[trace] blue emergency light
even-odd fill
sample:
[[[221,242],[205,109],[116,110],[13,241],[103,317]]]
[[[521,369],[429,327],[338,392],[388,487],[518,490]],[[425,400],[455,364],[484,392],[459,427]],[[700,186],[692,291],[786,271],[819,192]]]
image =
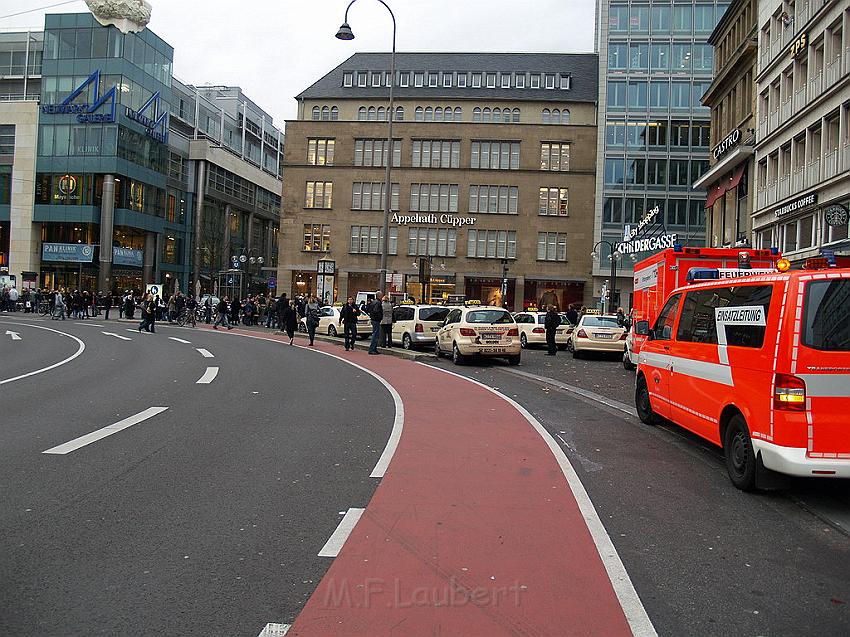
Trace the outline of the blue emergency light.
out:
[[[718,269],[714,268],[707,268],[691,267],[686,274],[686,283],[692,283],[701,281],[716,280],[720,278]]]

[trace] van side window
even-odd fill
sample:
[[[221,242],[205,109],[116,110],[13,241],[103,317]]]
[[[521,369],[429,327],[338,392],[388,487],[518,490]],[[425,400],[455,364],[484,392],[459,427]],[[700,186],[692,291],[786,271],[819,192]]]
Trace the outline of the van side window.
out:
[[[652,336],[654,340],[670,340],[672,337],[673,325],[674,325],[681,296],[680,294],[676,294],[667,301],[659,314],[652,331]]]
[[[766,317],[769,310],[773,287],[769,285],[758,286],[736,286],[692,291],[687,293],[685,300],[677,334],[677,341],[718,344],[715,309],[729,307],[750,307],[761,306]],[[727,345],[741,347],[762,348],[766,327],[753,325],[730,325],[725,326]]]
[[[805,308],[802,335],[802,341],[805,346],[815,349],[833,351],[850,351],[850,321],[847,304],[850,303],[850,279],[844,279],[816,281],[806,284]]]

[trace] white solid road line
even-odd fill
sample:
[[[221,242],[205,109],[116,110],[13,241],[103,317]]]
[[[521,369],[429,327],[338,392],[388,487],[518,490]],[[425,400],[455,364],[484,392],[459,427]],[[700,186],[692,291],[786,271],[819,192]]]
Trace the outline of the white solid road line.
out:
[[[526,419],[545,442],[554,456],[574,496],[603,563],[626,618],[635,636],[657,637],[657,633],[609,536],[582,482],[563,450],[545,428],[528,410],[511,398],[477,380],[431,365],[417,362],[421,365],[459,378],[479,386],[501,398],[510,404]]]
[[[205,372],[200,379],[196,380],[196,384],[210,384],[216,377],[219,371],[219,367],[207,367]]]
[[[118,432],[129,427],[144,421],[168,409],[168,407],[151,407],[135,415],[131,416],[113,424],[77,438],[61,445],[54,447],[43,452],[45,454],[64,455]]]
[[[214,355],[206,349],[202,348],[196,348],[199,353],[205,358],[214,358]]]
[[[175,337],[167,337],[171,340],[184,344],[191,344],[191,342],[190,341]]]
[[[364,512],[364,508],[349,508],[342,519],[337,528],[319,552],[318,557],[337,557],[343,545]]]
[[[3,322],[6,324],[19,325],[53,332],[67,337],[77,342],[79,346],[77,352],[63,360],[46,367],[11,378],[0,380],[0,385],[6,384],[51,370],[67,363],[73,360],[82,354],[85,349],[85,345],[83,341],[75,336],[55,329],[26,323],[11,323]]]
[[[120,335],[113,332],[102,331],[102,334],[109,336],[110,336],[123,340],[127,341],[131,341],[132,339],[131,338]]]
[[[19,334],[16,332],[11,331],[8,330],[4,333],[11,336],[11,340],[15,341],[18,340],[22,340]]]

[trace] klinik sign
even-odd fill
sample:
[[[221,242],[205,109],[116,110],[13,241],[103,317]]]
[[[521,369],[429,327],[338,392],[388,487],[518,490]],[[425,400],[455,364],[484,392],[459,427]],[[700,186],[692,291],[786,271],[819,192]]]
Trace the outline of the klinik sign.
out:
[[[638,238],[641,233],[656,222],[661,213],[659,205],[648,211],[634,229],[627,225],[624,234],[624,241],[617,246],[617,251],[623,254],[632,254],[642,252],[655,252],[670,248],[677,242],[678,235],[674,233],[666,233],[646,238]]]

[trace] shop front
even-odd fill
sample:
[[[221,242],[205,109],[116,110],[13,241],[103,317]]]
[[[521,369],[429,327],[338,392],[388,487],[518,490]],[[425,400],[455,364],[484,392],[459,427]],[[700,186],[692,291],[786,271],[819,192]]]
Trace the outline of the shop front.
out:
[[[465,277],[465,294],[467,299],[480,300],[482,304],[512,308],[514,307],[515,285],[515,278],[508,278],[507,289],[507,293],[503,298],[502,287],[502,278],[487,278]]]
[[[408,298],[417,302],[426,303],[441,304],[451,294],[455,294],[455,283],[456,277],[452,275],[431,276],[427,286],[427,295],[418,275],[407,275],[404,290]]]
[[[311,296],[316,295],[317,275],[315,271],[296,270],[293,273],[292,283],[290,291],[290,298],[294,298],[301,295]]]
[[[525,279],[523,310],[533,306],[541,309],[553,304],[559,311],[566,311],[569,306],[574,303],[579,304],[583,303],[584,287],[584,282]]]

